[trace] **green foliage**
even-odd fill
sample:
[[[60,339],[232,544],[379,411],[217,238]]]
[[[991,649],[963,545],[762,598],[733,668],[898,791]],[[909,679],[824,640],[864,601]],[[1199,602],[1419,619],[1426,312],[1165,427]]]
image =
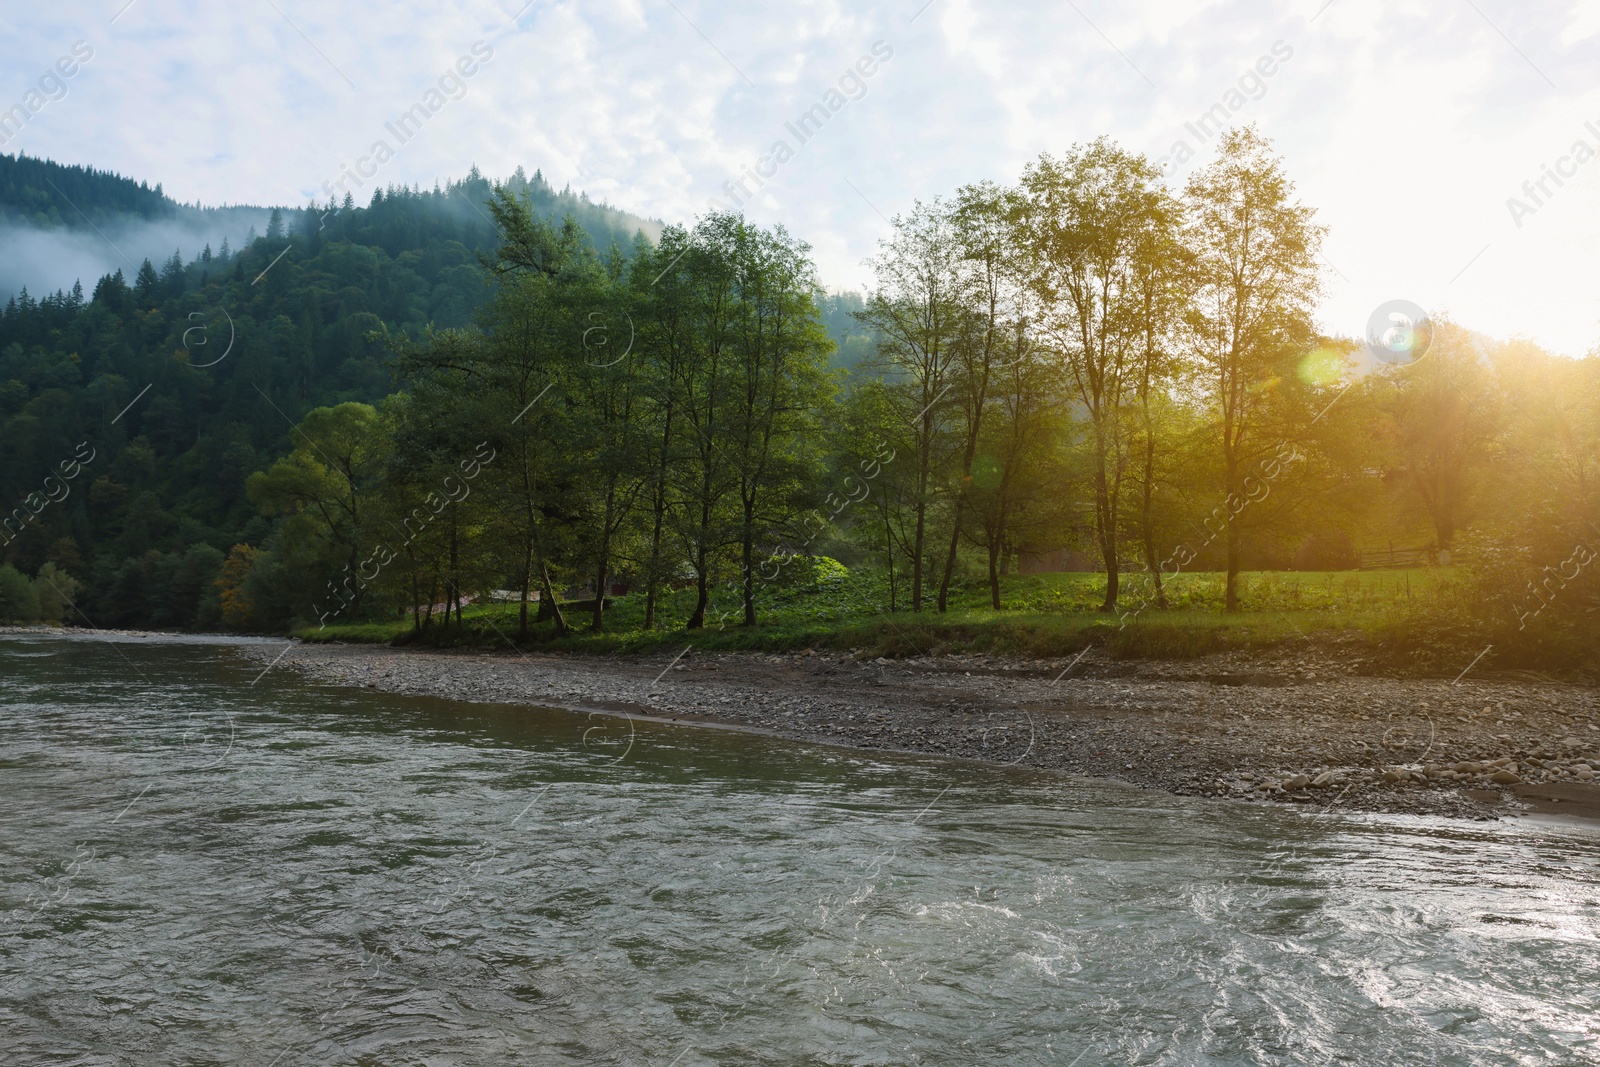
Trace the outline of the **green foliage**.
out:
[[[163,195],[161,188],[88,167],[59,164],[35,157],[0,154],[0,222],[45,226],[72,226],[105,225],[132,216],[144,219],[172,217],[177,213],[177,205]]]
[[[54,562],[46,562],[41,567],[33,583],[40,621],[60,626],[71,616],[74,599],[80,587],[79,583],[67,572],[58,568]]]
[[[826,556],[797,556],[784,565],[774,584],[777,588],[793,592],[812,593],[838,589],[850,575],[850,569],[838,561]]]
[[[40,607],[34,585],[12,565],[0,565],[0,623],[31,623],[39,620]]]
[[[376,190],[370,203],[246,210],[267,236],[185,262],[180,253],[39,300],[22,291],[0,311],[0,559],[21,580],[14,613],[131,627],[251,629],[610,651],[688,639],[707,647],[790,648],[819,643],[899,654],[964,647],[1055,657],[1097,641],[1117,655],[1196,655],[1341,631],[1383,662],[1454,673],[1481,649],[1488,665],[1583,669],[1596,644],[1600,594],[1586,546],[1600,539],[1600,359],[1559,360],[1522,341],[1497,345],[1441,320],[1430,362],[1364,373],[1356,341],[1314,335],[1321,230],[1263,137],[1244,129],[1174,199],[1146,160],[1104,139],[1037,160],[1014,188],[978,182],[896,218],[867,296],[824,295],[804,241],[729,213],[663,228],[521,174],[496,187],[476,173],[436,190]],[[42,197],[51,173],[89,200],[91,218],[195,211],[116,177],[0,160],[0,204],[31,225],[76,225]],[[1016,570],[1099,564],[1108,574],[1015,575]],[[1374,574],[1353,567],[1451,560],[1459,565]]]
[[[151,550],[166,558],[198,543],[223,552],[236,542],[263,543],[271,528],[245,493],[245,476],[294,449],[292,425],[314,408],[381,401],[393,385],[383,338],[419,337],[431,322],[465,326],[488,295],[477,254],[495,249],[499,236],[482,209],[494,190],[477,172],[428,193],[404,188],[376,192],[369,206],[278,211],[282,229],[240,249],[142,266],[131,280],[118,271],[99,280],[90,298],[79,287],[38,299],[23,291],[0,308],[0,509],[18,508],[82,443],[97,454],[63,500],[43,509],[22,537],[0,537],[0,556],[32,574],[55,542],[70,537],[81,558],[68,565],[86,586],[85,608],[97,624],[148,625],[173,617],[142,558]],[[84,225],[62,195],[66,193],[100,227],[134,217],[196,220],[206,212],[174,203],[154,189],[106,173],[0,155],[0,218],[30,225]],[[518,173],[507,185],[536,216],[567,211],[581,241],[625,242],[657,225]],[[228,209],[262,220],[265,209]]]

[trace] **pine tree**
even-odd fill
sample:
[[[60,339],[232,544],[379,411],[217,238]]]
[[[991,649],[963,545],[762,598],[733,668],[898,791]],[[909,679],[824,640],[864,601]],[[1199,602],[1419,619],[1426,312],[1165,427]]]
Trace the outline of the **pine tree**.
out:
[[[170,295],[180,295],[184,288],[184,267],[180,251],[175,249],[174,254],[165,262],[161,274],[161,280],[166,291]]]
[[[140,307],[148,309],[156,305],[160,288],[160,279],[150,260],[145,258],[137,273],[134,288],[135,297]]]

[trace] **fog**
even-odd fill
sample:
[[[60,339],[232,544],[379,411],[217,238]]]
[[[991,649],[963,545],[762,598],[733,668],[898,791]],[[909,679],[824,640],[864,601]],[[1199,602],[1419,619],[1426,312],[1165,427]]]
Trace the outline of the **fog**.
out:
[[[25,288],[37,299],[59,289],[70,290],[75,280],[81,280],[87,298],[101,276],[121,269],[130,286],[142,260],[148,257],[158,269],[176,248],[186,263],[198,257],[207,242],[217,252],[225,238],[236,253],[253,225],[259,235],[265,232],[270,210],[250,206],[202,210],[184,209],[188,214],[169,219],[128,221],[94,228],[84,227],[46,229],[0,222],[0,301]]]

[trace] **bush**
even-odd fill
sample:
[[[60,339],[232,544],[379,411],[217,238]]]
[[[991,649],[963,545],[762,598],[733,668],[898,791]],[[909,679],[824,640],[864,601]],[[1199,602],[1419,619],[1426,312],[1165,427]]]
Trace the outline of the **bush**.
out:
[[[39,619],[39,603],[33,584],[11,564],[0,566],[0,623],[30,623]]]
[[[1600,543],[1588,543],[1575,535],[1566,542],[1553,535],[1535,547],[1512,537],[1461,539],[1456,554],[1461,563],[1462,578],[1440,586],[1390,638],[1390,651],[1406,655],[1415,666],[1454,670],[1481,650],[1486,652],[1481,666],[1490,669],[1532,669],[1594,677],[1598,671],[1593,650],[1600,645]]]
[[[46,562],[41,567],[33,583],[37,601],[39,618],[44,622],[61,625],[73,611],[73,602],[81,585],[69,574],[57,568],[54,563]]]
[[[796,556],[784,563],[775,583],[781,590],[803,592],[833,591],[850,575],[850,569],[830,556]]]

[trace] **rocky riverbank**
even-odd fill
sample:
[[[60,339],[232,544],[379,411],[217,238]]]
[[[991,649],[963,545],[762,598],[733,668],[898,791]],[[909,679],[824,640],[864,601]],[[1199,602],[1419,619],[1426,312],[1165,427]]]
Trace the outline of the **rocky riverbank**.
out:
[[[1359,675],[1332,650],[1264,655],[1231,655],[1184,662],[1112,663],[1092,651],[1075,660],[1031,661],[976,655],[869,661],[842,654],[681,653],[677,656],[595,656],[404,651],[380,646],[294,645],[271,669],[300,671],[316,680],[453,699],[610,711],[673,721],[722,723],[807,741],[966,758],[1119,779],[1182,794],[1341,809],[1429,814],[1481,819],[1532,811],[1600,818],[1600,690],[1542,680],[1504,678],[1405,680]],[[284,646],[247,646],[242,653],[267,663],[280,654]]]

